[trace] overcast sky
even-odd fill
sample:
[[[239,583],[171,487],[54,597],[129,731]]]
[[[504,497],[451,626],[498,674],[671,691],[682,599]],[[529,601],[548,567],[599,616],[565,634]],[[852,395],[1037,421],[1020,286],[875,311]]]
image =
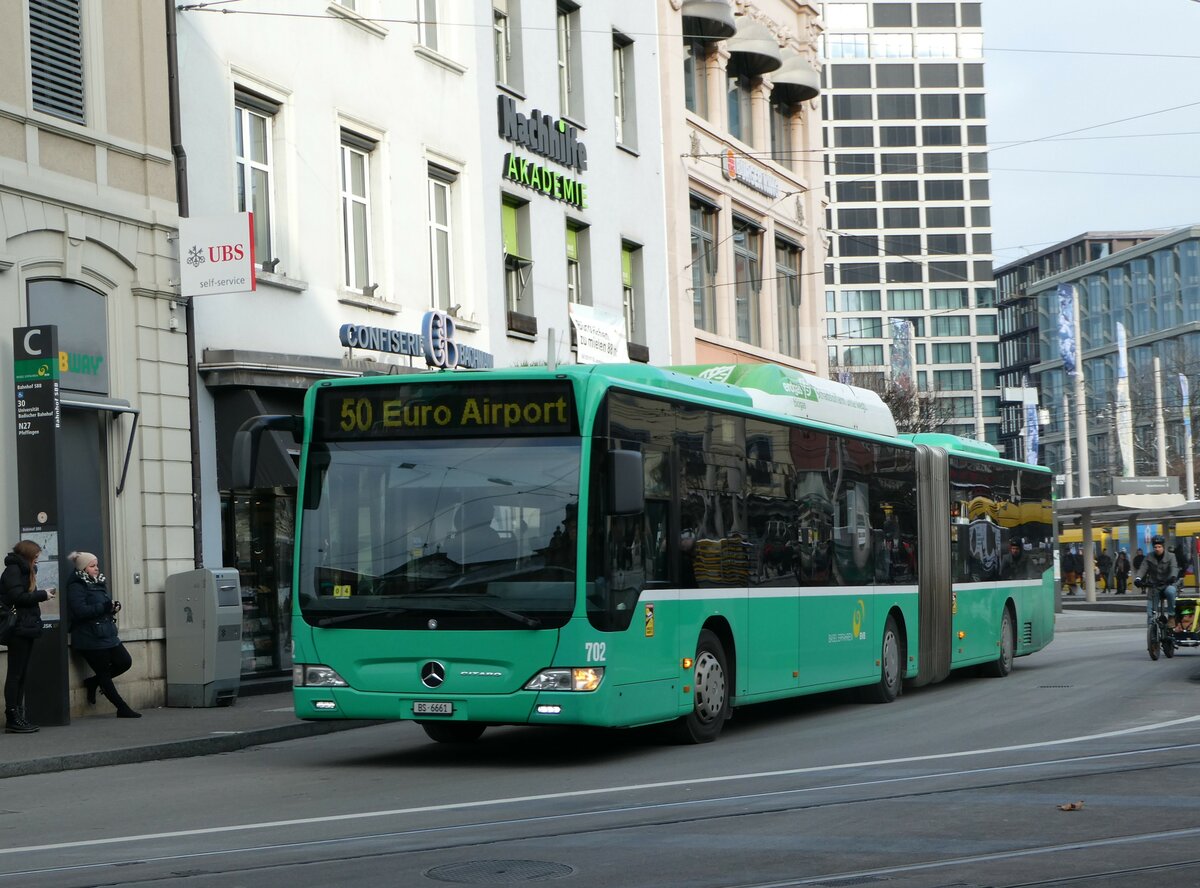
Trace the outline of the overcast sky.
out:
[[[1193,0],[983,0],[995,267],[1086,231],[1179,227],[1200,222],[1200,72],[1200,3]],[[1184,105],[1189,107],[1101,127],[1051,140],[1042,137]],[[1007,142],[1043,139],[1026,145],[1005,146]]]

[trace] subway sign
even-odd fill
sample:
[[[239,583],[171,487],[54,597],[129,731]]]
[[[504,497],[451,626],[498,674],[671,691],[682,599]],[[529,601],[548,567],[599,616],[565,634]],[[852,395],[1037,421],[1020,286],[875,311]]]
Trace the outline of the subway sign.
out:
[[[558,381],[538,382],[509,381],[463,384],[402,383],[382,385],[327,388],[318,390],[314,438],[326,441],[411,438],[575,434],[577,426],[570,383]]]

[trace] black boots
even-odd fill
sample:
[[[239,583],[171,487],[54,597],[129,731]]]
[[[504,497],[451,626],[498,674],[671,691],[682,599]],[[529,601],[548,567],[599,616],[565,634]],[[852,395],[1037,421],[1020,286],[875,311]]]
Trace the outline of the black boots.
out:
[[[98,677],[94,675],[83,680],[86,691],[86,697],[88,705],[95,705],[98,683]]]
[[[5,733],[33,733],[39,730],[38,726],[32,724],[27,721],[24,716],[23,709],[5,709],[6,722]]]
[[[134,710],[126,704],[117,708],[117,718],[138,718],[142,717],[140,713]]]

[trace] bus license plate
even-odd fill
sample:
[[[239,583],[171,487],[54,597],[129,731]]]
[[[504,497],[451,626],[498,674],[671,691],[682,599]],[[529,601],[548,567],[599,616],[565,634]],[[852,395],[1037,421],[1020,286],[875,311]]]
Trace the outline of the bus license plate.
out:
[[[454,711],[454,704],[451,702],[417,701],[413,703],[413,715],[452,715]]]

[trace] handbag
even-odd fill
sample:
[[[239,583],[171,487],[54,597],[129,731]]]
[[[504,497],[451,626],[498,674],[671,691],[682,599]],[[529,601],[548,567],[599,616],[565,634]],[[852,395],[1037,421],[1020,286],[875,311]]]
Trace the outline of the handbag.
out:
[[[0,613],[0,644],[7,645],[14,633],[17,623],[16,607],[5,605]]]

